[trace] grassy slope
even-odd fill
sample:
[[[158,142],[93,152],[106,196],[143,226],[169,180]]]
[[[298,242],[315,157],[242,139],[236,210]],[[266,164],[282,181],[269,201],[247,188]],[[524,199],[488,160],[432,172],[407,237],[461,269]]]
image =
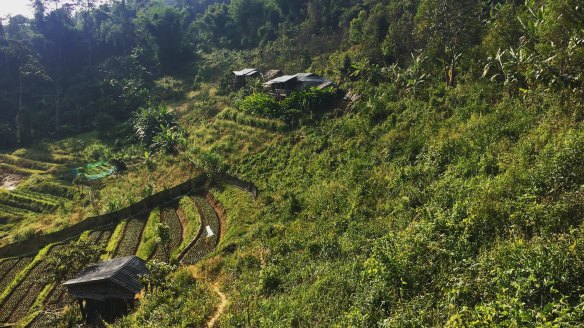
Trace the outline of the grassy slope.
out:
[[[475,321],[490,324],[522,324],[552,320],[567,321],[583,316],[579,296],[584,258],[581,235],[583,171],[578,163],[584,161],[584,131],[580,123],[571,119],[572,114],[552,98],[508,99],[487,84],[464,85],[427,100],[405,98],[398,101],[382,96],[358,105],[342,118],[327,119],[255,148],[242,149],[244,128],[229,130],[207,122],[202,129],[218,137],[204,140],[206,147],[222,154],[235,173],[257,183],[262,191],[258,205],[246,215],[239,215],[236,208],[248,206],[249,202],[236,203],[234,191],[218,192],[218,198],[226,204],[230,226],[225,242],[237,244],[237,253],[216,256],[213,275],[230,277],[230,306],[221,326],[373,326],[384,321],[388,326],[419,325],[458,325]]]

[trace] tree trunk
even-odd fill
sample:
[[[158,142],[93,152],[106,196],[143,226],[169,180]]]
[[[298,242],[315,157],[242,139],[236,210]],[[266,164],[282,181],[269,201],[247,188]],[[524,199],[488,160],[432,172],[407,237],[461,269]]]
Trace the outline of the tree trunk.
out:
[[[19,72],[19,93],[18,106],[16,118],[17,134],[17,140],[18,144],[22,144],[22,135],[23,133],[22,128],[23,130],[22,123],[22,108],[23,88],[22,77],[22,73]]]
[[[56,92],[55,97],[55,131],[59,132],[60,120],[60,104],[61,88],[60,81],[58,80],[56,81],[55,92]]]

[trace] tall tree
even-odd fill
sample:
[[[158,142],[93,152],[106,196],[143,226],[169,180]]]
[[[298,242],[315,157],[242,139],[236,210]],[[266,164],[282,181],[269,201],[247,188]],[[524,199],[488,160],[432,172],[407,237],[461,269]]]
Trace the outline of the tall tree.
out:
[[[426,50],[429,56],[441,59],[445,68],[447,85],[452,86],[455,82],[457,61],[463,52],[469,48],[473,43],[478,41],[480,28],[480,1],[474,0],[422,0],[419,6],[415,19],[421,43],[427,45]]]
[[[17,142],[22,145],[29,143],[27,121],[25,117],[24,104],[25,99],[24,95],[27,88],[31,88],[36,82],[49,79],[39,61],[38,55],[31,46],[22,41],[10,40],[7,45],[6,53],[12,63],[13,73],[17,81],[17,109],[15,118],[15,122],[17,131]]]

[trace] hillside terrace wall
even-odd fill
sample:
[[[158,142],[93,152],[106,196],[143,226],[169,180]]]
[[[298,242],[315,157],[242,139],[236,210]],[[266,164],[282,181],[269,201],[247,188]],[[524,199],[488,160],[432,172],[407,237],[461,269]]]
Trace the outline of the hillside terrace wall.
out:
[[[176,198],[204,188],[208,180],[207,175],[201,175],[183,183],[145,198],[140,201],[120,210],[97,216],[88,218],[76,224],[59,231],[31,238],[31,239],[11,244],[4,247],[0,248],[0,258],[16,257],[35,252],[50,244],[54,243],[63,242],[80,235],[85,231],[98,229],[101,227],[110,226],[119,223],[121,220],[141,215],[163,204],[170,202]]]
[[[177,198],[193,192],[199,191],[205,188],[207,184],[211,182],[207,175],[203,174],[176,186],[147,197],[138,202],[120,210],[97,216],[88,218],[74,225],[59,231],[44,235],[34,237],[28,240],[15,243],[0,248],[0,258],[5,258],[23,256],[38,251],[49,244],[65,242],[74,238],[80,235],[87,230],[98,230],[103,227],[116,225],[122,220],[142,215],[157,207],[170,202]],[[234,185],[250,193],[257,199],[259,192],[257,186],[251,182],[245,181],[233,176],[225,174],[218,178],[226,183]]]

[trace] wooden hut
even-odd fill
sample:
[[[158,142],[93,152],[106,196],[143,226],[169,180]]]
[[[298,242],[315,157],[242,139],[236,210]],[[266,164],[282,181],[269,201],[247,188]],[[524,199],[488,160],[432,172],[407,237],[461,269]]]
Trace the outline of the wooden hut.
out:
[[[256,78],[261,77],[261,73],[256,69],[252,68],[248,68],[238,71],[233,71],[233,82],[232,80],[234,90],[237,90],[245,86],[248,78]]]
[[[327,79],[313,73],[299,73],[294,75],[285,75],[271,80],[263,84],[264,88],[271,94],[278,99],[282,99],[288,97],[291,92],[308,89],[314,87],[321,89],[334,86],[333,82]]]
[[[263,84],[264,88],[271,94],[278,99],[287,97],[295,87],[297,82],[297,77],[294,75],[285,75],[280,77],[273,79]]]
[[[89,324],[97,323],[101,320],[111,323],[117,318],[127,314],[129,310],[133,307],[136,296],[143,288],[139,276],[144,275],[149,273],[144,261],[135,256],[131,256],[109,260],[104,262],[91,265],[78,274],[75,278],[67,281],[63,284],[67,289],[70,295],[77,299],[84,321]]]

